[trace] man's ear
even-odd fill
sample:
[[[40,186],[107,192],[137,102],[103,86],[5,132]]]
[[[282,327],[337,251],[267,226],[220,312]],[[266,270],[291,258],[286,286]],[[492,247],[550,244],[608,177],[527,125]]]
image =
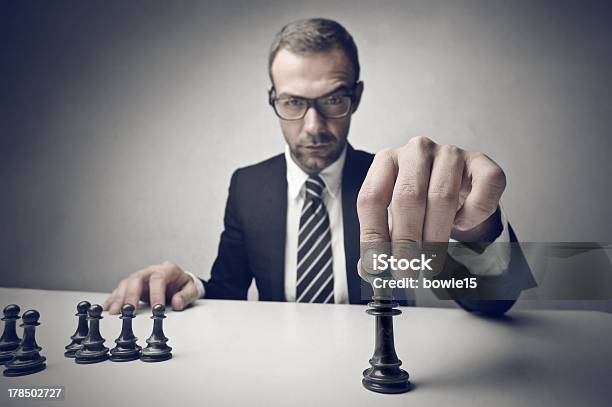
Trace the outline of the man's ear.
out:
[[[355,89],[354,93],[355,99],[352,108],[352,113],[355,113],[360,103],[362,94],[364,89],[364,85],[363,81],[360,81],[355,84]]]
[[[273,99],[275,96],[275,90],[274,85],[270,85],[270,86],[268,89],[268,102],[271,106],[272,105],[274,104]]]

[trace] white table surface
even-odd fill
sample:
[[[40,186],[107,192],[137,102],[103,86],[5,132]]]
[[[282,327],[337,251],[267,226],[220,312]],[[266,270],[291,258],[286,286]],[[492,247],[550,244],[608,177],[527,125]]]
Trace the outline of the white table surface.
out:
[[[415,386],[411,392],[399,395],[386,395],[370,392],[361,386],[362,372],[373,352],[374,338],[374,317],[367,315],[364,306],[202,300],[184,312],[168,312],[164,328],[174,355],[170,361],[149,364],[138,361],[123,363],[106,362],[82,366],[63,356],[64,348],[76,327],[75,306],[81,300],[102,304],[107,294],[0,288],[0,307],[16,302],[22,310],[35,309],[42,313],[36,338],[47,359],[47,369],[37,374],[16,378],[0,377],[3,393],[9,387],[66,386],[65,401],[8,401],[5,393],[0,398],[2,405],[71,406],[184,406],[477,406],[609,406],[612,401],[612,315],[594,311],[511,311],[506,319],[499,321],[480,318],[456,309],[402,308],[403,314],[394,318],[396,349]],[[109,349],[120,332],[121,319],[105,314],[100,327]],[[148,308],[140,312],[134,320],[134,330],[142,346],[152,331]]]

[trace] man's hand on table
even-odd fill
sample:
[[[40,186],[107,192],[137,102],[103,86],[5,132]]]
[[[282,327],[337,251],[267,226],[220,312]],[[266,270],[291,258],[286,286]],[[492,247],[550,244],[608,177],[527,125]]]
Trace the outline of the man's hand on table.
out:
[[[451,145],[440,145],[425,137],[414,137],[403,147],[383,150],[377,153],[359,193],[357,207],[360,224],[360,242],[365,243],[397,243],[448,242],[450,237],[465,242],[474,242],[485,238],[495,225],[493,216],[506,185],[506,178],[502,169],[483,153],[466,151]],[[388,208],[391,216],[391,223],[388,219]]]
[[[130,303],[137,308],[140,300],[148,302],[152,305],[159,304],[166,304],[168,299],[174,310],[182,310],[189,304],[198,298],[199,293],[195,283],[189,274],[176,265],[170,262],[164,262],[133,273],[121,281],[104,303],[104,310],[108,310],[112,314],[118,314],[124,304]]]

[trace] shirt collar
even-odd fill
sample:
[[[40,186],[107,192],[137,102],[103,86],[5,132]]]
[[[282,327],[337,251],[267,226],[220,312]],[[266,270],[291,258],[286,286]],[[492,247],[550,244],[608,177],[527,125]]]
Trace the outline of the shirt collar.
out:
[[[347,145],[345,144],[342,152],[338,159],[321,171],[319,175],[325,184],[327,190],[333,198],[337,197],[341,187],[342,172],[346,158]],[[285,156],[287,167],[287,172],[288,194],[291,199],[296,199],[303,189],[303,186],[309,175],[302,170],[295,162],[292,157],[288,145],[285,145]]]

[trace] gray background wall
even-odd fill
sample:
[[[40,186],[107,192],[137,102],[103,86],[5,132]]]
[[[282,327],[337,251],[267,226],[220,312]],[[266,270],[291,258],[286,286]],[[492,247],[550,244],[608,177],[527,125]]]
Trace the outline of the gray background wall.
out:
[[[427,135],[440,142],[486,152],[506,170],[509,182],[504,198],[505,208],[522,241],[612,241],[611,191],[612,67],[611,8],[605,2],[483,1],[377,1],[277,1],[257,2],[78,1],[72,2],[1,2],[0,107],[0,285],[100,291],[110,290],[120,278],[149,264],[169,259],[207,278],[216,251],[229,179],[233,170],[282,151],[283,144],[277,120],[266,103],[266,53],[273,35],[285,22],[308,16],[323,16],[338,19],[353,33],[361,54],[365,92],[362,106],[354,119],[350,140],[356,147],[374,152],[386,146],[399,146],[415,135]]]

